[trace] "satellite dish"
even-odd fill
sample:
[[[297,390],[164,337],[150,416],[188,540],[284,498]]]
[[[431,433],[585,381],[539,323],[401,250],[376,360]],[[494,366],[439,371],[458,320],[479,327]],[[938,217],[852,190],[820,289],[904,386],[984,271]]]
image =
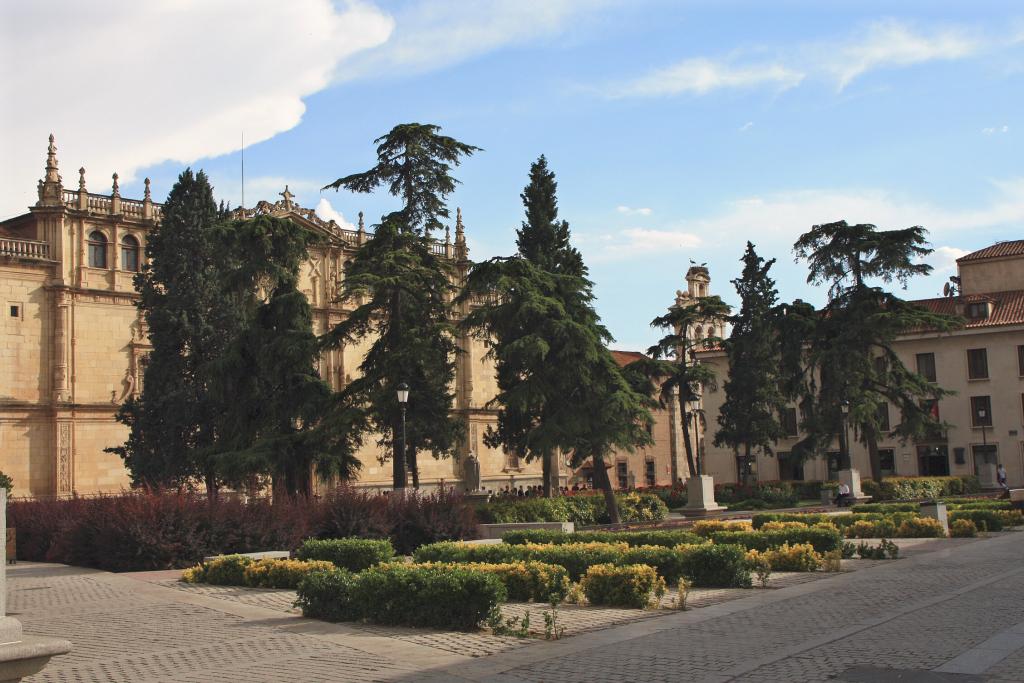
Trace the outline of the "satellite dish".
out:
[[[946,298],[950,296],[950,286],[949,282],[945,282],[944,285],[943,290],[943,294]]]

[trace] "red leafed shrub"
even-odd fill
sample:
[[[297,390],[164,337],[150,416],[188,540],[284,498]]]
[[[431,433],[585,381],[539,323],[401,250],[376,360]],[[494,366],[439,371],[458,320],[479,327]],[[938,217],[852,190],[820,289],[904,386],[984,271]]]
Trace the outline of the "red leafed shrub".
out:
[[[57,562],[114,571],[152,570],[191,566],[207,555],[296,548],[306,537],[333,538],[351,537],[390,538],[399,553],[408,553],[423,543],[472,537],[476,525],[472,510],[450,489],[428,494],[413,491],[385,496],[343,485],[320,499],[277,500],[258,498],[245,502],[230,497],[211,502],[202,494],[133,492],[116,495],[56,500],[20,500],[9,503],[8,524],[18,530],[18,559]]]

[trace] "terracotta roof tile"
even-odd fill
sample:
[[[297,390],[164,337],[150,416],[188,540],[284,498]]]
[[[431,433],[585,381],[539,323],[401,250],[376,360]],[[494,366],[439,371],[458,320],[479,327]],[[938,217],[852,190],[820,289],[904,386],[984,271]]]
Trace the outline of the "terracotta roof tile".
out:
[[[635,361],[636,361],[647,357],[643,353],[634,351],[629,351],[611,350],[611,353],[616,362],[620,367],[624,367]]]
[[[966,329],[1006,325],[1024,324],[1024,290],[1014,290],[961,296],[919,300],[912,302],[927,308],[933,312],[950,315],[964,315],[963,304],[991,301],[993,305],[991,314],[988,318],[980,319],[967,319],[965,325]]]
[[[957,262],[973,261],[985,259],[1024,255],[1024,240],[1013,240],[998,243],[974,252],[968,254],[958,259]]]

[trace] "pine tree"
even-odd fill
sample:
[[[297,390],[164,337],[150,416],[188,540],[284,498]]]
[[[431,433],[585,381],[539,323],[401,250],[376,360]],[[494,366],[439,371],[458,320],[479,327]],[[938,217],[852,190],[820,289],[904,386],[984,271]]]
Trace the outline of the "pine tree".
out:
[[[156,487],[189,485],[196,477],[202,478],[211,497],[216,494],[218,482],[213,465],[201,456],[216,438],[215,417],[218,411],[209,394],[206,370],[209,362],[219,356],[238,326],[238,311],[220,293],[212,237],[220,217],[206,174],[185,169],[173,187],[164,206],[162,221],[151,230],[146,242],[146,263],[134,280],[153,349],[143,365],[142,394],[136,399],[131,399],[118,411],[118,420],[131,429],[125,445],[109,450],[122,456],[134,485]]]
[[[358,303],[356,309],[324,338],[327,347],[369,338],[374,340],[360,367],[361,376],[344,389],[348,401],[367,410],[366,426],[380,434],[379,444],[392,452],[394,488],[406,487],[407,460],[412,466],[414,486],[418,486],[417,451],[428,450],[437,458],[450,454],[464,431],[463,424],[452,416],[456,348],[451,317],[453,265],[433,253],[430,232],[442,227],[442,219],[449,216],[445,201],[458,181],[450,175],[451,167],[479,149],[439,134],[439,126],[413,123],[395,126],[388,134],[377,139],[378,164],[366,172],[343,177],[324,187],[370,193],[382,184],[403,201],[402,208],[383,217],[374,234],[347,265],[341,300]],[[395,390],[403,381],[410,387],[405,452],[400,449],[401,413]]]
[[[654,360],[649,362],[640,361],[645,367],[646,375],[660,383],[660,403],[664,405],[673,400],[678,401],[688,468],[688,476],[695,476],[703,473],[703,466],[695,461],[687,404],[699,398],[702,387],[715,387],[716,379],[713,369],[696,361],[696,352],[703,349],[706,344],[713,343],[721,340],[713,335],[698,339],[694,334],[695,328],[709,321],[718,319],[727,315],[730,309],[718,296],[697,297],[692,304],[674,306],[664,315],[656,318],[650,323],[653,328],[673,330],[648,349],[648,354]]]
[[[869,282],[898,283],[905,287],[910,277],[931,273],[932,267],[918,261],[932,252],[925,239],[926,231],[918,226],[900,230],[880,231],[871,224],[849,225],[844,221],[812,226],[794,245],[795,254],[809,262],[808,284],[829,284],[829,300],[810,329],[810,337],[801,340],[806,347],[805,366],[796,385],[805,388],[803,428],[807,435],[793,452],[805,456],[823,451],[837,435],[847,456],[840,468],[850,468],[845,423],[852,426],[856,437],[868,448],[873,479],[880,480],[881,476],[877,444],[882,432],[881,410],[888,404],[895,405],[902,419],[892,431],[905,441],[941,428],[923,402],[949,393],[907,369],[892,347],[897,337],[908,330],[951,331],[961,324],[957,318],[933,313]]]
[[[612,340],[594,309],[592,288],[580,253],[571,246],[568,223],[557,219],[556,181],[543,156],[531,166],[529,183],[521,194],[527,217],[517,235],[518,253],[512,257],[492,259],[474,266],[460,300],[479,300],[467,315],[464,325],[480,334],[496,367],[498,394],[490,404],[499,408],[497,427],[487,433],[487,444],[510,451],[529,461],[542,460],[545,496],[557,491],[557,462],[559,452],[569,453],[574,468],[591,458],[597,484],[605,491],[612,519],[619,519],[610,483],[603,465],[605,455],[613,448],[630,449],[650,441],[644,426],[651,422],[647,399],[629,384],[605,346]]]
[[[757,254],[754,245],[749,242],[742,258],[744,267],[741,277],[732,281],[740,298],[741,306],[738,314],[729,318],[731,333],[724,345],[729,361],[728,379],[724,383],[726,398],[718,417],[719,429],[714,438],[715,445],[732,447],[737,456],[739,472],[752,462],[754,448],[771,455],[773,444],[784,436],[779,417],[785,406],[779,375],[781,351],[775,318],[778,312],[775,283],[768,274],[775,260],[766,261]]]
[[[320,345],[312,327],[312,310],[306,297],[298,289],[299,269],[316,237],[292,221],[266,216],[224,223],[218,232],[218,251],[221,257],[222,291],[246,314],[243,328],[211,369],[211,392],[222,407],[216,443],[210,450],[224,479],[237,483],[269,475],[275,487],[292,497],[312,495],[311,471],[315,467],[319,476],[349,478],[360,467],[354,451],[359,441],[326,442],[318,428],[331,400],[331,390],[315,370]]]

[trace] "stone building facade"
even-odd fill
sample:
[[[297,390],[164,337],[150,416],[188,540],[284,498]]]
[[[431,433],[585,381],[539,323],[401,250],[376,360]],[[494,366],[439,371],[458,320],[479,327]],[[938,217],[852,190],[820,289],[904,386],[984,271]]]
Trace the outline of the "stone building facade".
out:
[[[967,322],[962,329],[949,333],[917,332],[899,337],[894,348],[905,365],[953,393],[930,406],[936,416],[952,426],[944,433],[934,434],[929,438],[903,443],[891,433],[879,443],[883,475],[909,476],[926,475],[979,475],[983,485],[995,487],[995,464],[1003,463],[1011,486],[1024,486],[1024,239],[999,243],[961,257],[957,262],[958,273],[949,296],[915,301],[932,311],[962,316]],[[787,458],[790,447],[800,439],[798,407],[791,405],[783,422],[791,435],[777,444],[775,457],[758,455],[753,474],[760,480],[834,480],[839,466],[839,442],[826,453],[800,464]],[[737,461],[731,449],[712,446],[719,412],[726,395],[723,390],[705,392],[703,401],[708,423],[706,445],[708,471],[718,482],[738,481]],[[727,375],[728,361],[724,351],[715,349],[697,354],[702,362],[713,366],[719,379]],[[854,438],[850,429],[852,466],[863,473],[871,472],[867,449]],[[894,406],[887,406],[888,423],[894,427],[901,419]]]

